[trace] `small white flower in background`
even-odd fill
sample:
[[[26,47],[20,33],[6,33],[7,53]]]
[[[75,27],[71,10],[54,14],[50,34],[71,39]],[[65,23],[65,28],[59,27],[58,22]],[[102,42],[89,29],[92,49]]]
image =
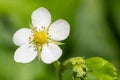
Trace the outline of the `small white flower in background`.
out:
[[[31,17],[32,19],[32,26],[34,26],[30,29],[26,28],[18,29],[20,30],[16,31],[13,37],[13,41],[17,46],[21,46],[15,51],[14,59],[16,62],[25,63],[31,62],[33,60],[38,56],[43,62],[49,64],[59,59],[62,54],[62,50],[61,49],[58,45],[60,42],[60,41],[64,40],[68,37],[70,30],[70,26],[68,22],[62,19],[60,19],[51,24],[51,15],[47,9],[43,7],[41,7],[39,8],[33,12]]]

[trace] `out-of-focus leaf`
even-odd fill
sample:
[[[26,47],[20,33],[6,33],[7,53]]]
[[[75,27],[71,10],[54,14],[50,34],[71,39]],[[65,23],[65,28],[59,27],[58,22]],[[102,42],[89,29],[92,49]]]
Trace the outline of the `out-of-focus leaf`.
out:
[[[87,76],[89,80],[118,80],[117,70],[116,70],[115,66],[106,60],[98,57],[92,57],[94,58],[89,58],[86,60],[86,64],[88,68],[88,72]]]

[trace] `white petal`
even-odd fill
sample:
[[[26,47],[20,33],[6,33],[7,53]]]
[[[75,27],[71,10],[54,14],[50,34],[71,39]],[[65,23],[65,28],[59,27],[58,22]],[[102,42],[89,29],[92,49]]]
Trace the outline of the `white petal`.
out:
[[[49,30],[49,34],[53,40],[55,40],[59,41],[63,40],[67,38],[70,32],[70,26],[68,22],[62,19],[60,19],[56,21],[50,26]]]
[[[44,27],[48,27],[50,25],[51,19],[51,15],[47,9],[42,7],[39,8],[32,13],[32,22],[33,26],[38,28],[39,29],[43,26]]]
[[[56,45],[52,43],[47,44],[49,45],[44,45],[42,49],[41,56],[41,58],[43,62],[49,64],[59,59],[62,54],[62,52],[61,48]]]
[[[25,45],[24,45],[20,47],[15,51],[14,60],[17,62],[23,63],[27,63],[30,62],[36,58],[37,54],[37,51],[34,49],[35,48],[27,44]]]
[[[16,31],[13,37],[13,42],[18,46],[19,46],[29,43],[29,38],[31,35],[31,30],[26,28],[21,28],[23,29],[18,29],[20,30]]]

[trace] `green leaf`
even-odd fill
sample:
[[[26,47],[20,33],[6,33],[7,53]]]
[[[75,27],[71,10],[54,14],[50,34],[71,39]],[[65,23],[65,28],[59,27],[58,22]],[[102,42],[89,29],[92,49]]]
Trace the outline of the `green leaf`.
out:
[[[113,64],[112,64],[106,60],[102,58],[96,57],[92,57],[94,58],[90,58],[86,60],[86,64],[88,68],[88,75],[87,73],[88,80],[118,80],[117,71],[117,69],[115,68]]]

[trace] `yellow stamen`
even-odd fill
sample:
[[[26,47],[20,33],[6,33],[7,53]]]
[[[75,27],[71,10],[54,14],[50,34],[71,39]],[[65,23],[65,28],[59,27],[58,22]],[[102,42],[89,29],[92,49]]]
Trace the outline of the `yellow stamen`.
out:
[[[33,41],[34,39],[34,44],[37,45],[43,45],[43,44],[48,42],[48,37],[47,30],[41,30],[43,31],[38,31],[34,32],[34,37]]]

